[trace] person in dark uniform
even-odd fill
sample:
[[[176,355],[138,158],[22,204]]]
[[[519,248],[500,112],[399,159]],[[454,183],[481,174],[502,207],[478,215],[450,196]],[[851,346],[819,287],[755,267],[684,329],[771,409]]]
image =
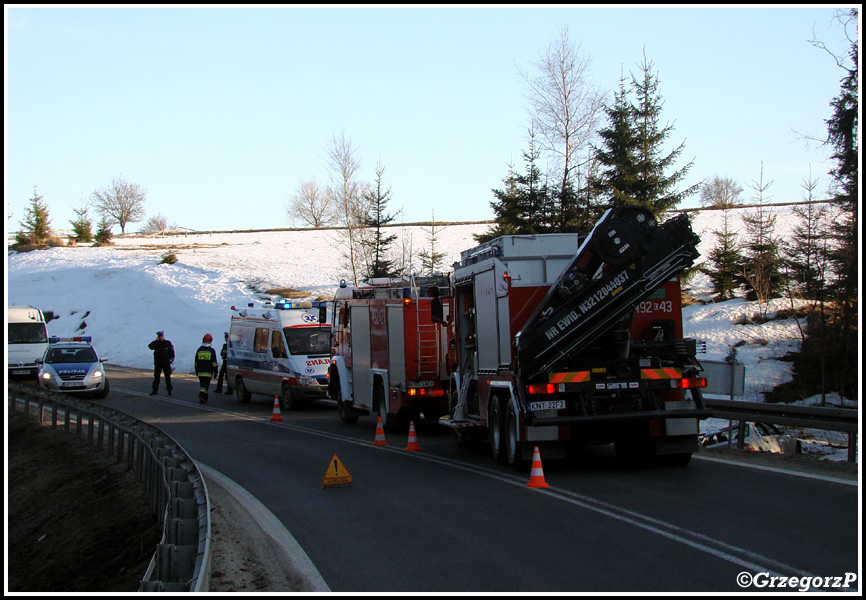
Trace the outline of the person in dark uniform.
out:
[[[222,361],[219,372],[218,381],[216,387],[216,393],[218,394],[222,393],[223,381],[225,378],[226,386],[226,390],[225,394],[232,394],[233,392],[227,374],[227,354],[229,333],[225,331],[224,335],[225,341],[220,352],[220,356]]]
[[[172,395],[171,370],[171,364],[173,363],[175,356],[173,345],[169,340],[165,339],[163,331],[158,331],[156,340],[152,341],[148,346],[153,352],[154,356],[154,377],[151,395],[157,395],[160,379],[160,374],[164,372],[165,378],[165,384],[168,395]]]
[[[195,370],[200,382],[200,386],[199,399],[201,403],[206,403],[208,399],[208,389],[211,379],[217,376],[218,370],[218,366],[216,353],[211,346],[213,339],[209,333],[203,337],[202,344],[196,351],[195,360]]]

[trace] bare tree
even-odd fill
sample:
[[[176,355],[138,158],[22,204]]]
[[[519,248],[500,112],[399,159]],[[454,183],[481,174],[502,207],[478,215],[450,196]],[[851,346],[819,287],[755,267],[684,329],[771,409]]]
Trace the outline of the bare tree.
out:
[[[158,212],[157,215],[151,216],[146,222],[141,231],[141,233],[148,234],[154,234],[162,232],[175,227],[174,225],[170,225],[167,218]]]
[[[288,211],[288,216],[294,223],[296,219],[315,228],[324,227],[333,223],[336,217],[334,209],[334,199],[327,188],[321,185],[314,179],[301,182],[290,200]]]
[[[329,190],[334,200],[337,216],[336,220],[343,227],[344,235],[343,241],[345,254],[354,283],[358,284],[358,274],[362,269],[361,265],[363,232],[368,211],[364,203],[364,199],[367,186],[355,179],[360,168],[360,160],[357,156],[357,149],[342,131],[339,136],[333,135],[332,144],[328,152],[328,162],[331,174],[332,185]]]
[[[125,235],[126,227],[128,223],[141,221],[145,216],[144,204],[146,199],[146,190],[138,184],[126,181],[121,175],[112,179],[111,186],[92,192],[91,201],[94,206],[105,219],[106,223],[117,223],[121,228],[121,235]]]
[[[700,201],[702,205],[714,208],[729,209],[741,203],[740,195],[744,190],[732,177],[720,177],[716,175],[702,185],[700,195]]]
[[[529,87],[529,99],[533,113],[533,126],[540,135],[543,148],[558,160],[561,201],[575,194],[574,176],[578,173],[577,157],[596,130],[603,106],[604,97],[591,82],[589,78],[590,57],[582,54],[580,44],[572,44],[567,28],[561,31],[559,39],[551,43],[535,65],[538,73],[534,76],[521,72],[522,77]]]

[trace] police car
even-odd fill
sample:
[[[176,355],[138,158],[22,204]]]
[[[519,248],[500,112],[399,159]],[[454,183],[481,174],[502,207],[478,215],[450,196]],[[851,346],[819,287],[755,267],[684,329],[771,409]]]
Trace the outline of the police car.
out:
[[[92,394],[98,398],[105,398],[109,391],[109,382],[101,360],[97,355],[91,344],[91,336],[67,338],[49,337],[49,346],[39,364],[38,386],[53,391],[71,393],[83,393]]]

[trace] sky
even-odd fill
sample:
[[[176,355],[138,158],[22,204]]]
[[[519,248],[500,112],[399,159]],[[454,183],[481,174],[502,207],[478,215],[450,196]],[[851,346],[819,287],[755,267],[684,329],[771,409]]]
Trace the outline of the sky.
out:
[[[501,187],[510,163],[520,165],[530,119],[527,86],[519,72],[532,73],[542,53],[567,27],[570,38],[590,60],[590,80],[602,91],[614,91],[622,75],[637,74],[644,55],[654,66],[664,104],[660,122],[673,126],[668,150],[685,143],[677,168],[694,161],[682,187],[717,176],[737,179],[749,201],[754,181],[772,182],[764,201],[785,202],[804,200],[803,181],[812,176],[822,194],[829,185],[827,151],[801,134],[823,139],[843,74],[830,55],[808,44],[814,35],[840,56],[849,50],[831,7],[474,7],[37,7],[5,5],[5,115],[4,180],[8,231],[18,231],[35,190],[45,199],[54,229],[69,229],[77,209],[118,176],[146,189],[145,218],[161,215],[172,225],[196,231],[292,227],[286,207],[302,181],[330,182],[327,153],[335,136],[345,136],[358,151],[360,180],[374,181],[377,163],[384,167],[383,184],[392,191],[388,208],[402,222],[491,220],[492,189]],[[695,195],[680,208],[699,205]],[[127,228],[137,232],[143,221]]]
[[[310,299],[332,298],[342,275],[339,265],[344,262],[331,230],[187,235],[178,250],[178,238],[117,238],[115,246],[92,248],[86,244],[8,255],[8,304],[28,305],[51,311],[58,317],[47,324],[49,336],[91,335],[96,351],[111,364],[146,369],[152,367],[152,352],[146,347],[160,329],[175,347],[177,371],[192,374],[194,353],[207,332],[221,345],[223,332],[228,330],[231,306],[261,305],[268,288],[287,287],[308,292]],[[746,385],[743,401],[762,402],[762,392],[791,379],[792,362],[777,360],[799,345],[800,333],[794,318],[772,319],[762,323],[750,323],[748,317],[760,311],[757,303],[738,298],[731,301],[689,305],[683,309],[684,335],[706,343],[706,353],[699,354],[700,361],[723,361],[737,343],[737,359],[745,365]],[[451,260],[459,260],[460,252],[476,245],[471,235],[485,231],[487,224],[444,226],[438,248]],[[721,228],[721,211],[702,211],[694,216],[693,228],[701,237],[699,262],[705,259],[715,237],[706,233]],[[813,431],[809,453],[845,461],[846,449],[830,449],[827,436],[844,446],[844,435]],[[797,221],[790,207],[775,207],[778,235],[788,235]],[[707,276],[699,273],[690,284],[691,292],[701,299],[711,296],[711,284]],[[179,261],[171,265],[159,264],[164,246],[175,248]],[[399,234],[423,241],[426,227],[402,227]],[[788,299],[773,299],[767,308],[769,315],[791,307]],[[724,427],[728,421],[713,419],[702,421],[702,427]],[[317,248],[318,261],[312,264],[309,248]],[[735,209],[731,217],[741,219],[746,209]],[[834,393],[830,402],[837,407],[843,401]],[[821,401],[819,396],[807,400],[809,404]],[[856,405],[856,401],[845,400],[845,406]]]

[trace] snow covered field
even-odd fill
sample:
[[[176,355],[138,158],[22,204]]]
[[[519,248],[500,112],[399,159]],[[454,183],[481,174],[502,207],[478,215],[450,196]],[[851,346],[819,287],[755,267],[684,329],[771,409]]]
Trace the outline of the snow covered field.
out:
[[[205,333],[211,333],[218,343],[229,326],[230,308],[273,298],[263,292],[276,288],[289,288],[303,292],[311,299],[322,296],[331,298],[341,278],[351,279],[342,254],[339,232],[328,230],[189,234],[162,238],[129,237],[115,239],[112,247],[95,248],[85,245],[7,254],[7,305],[33,305],[58,317],[47,325],[50,336],[92,335],[95,349],[112,364],[152,369],[152,353],[146,346],[163,329],[177,350],[176,370],[192,373],[193,355]],[[746,365],[746,391],[743,401],[762,401],[762,393],[791,378],[790,364],[776,360],[799,346],[799,330],[794,318],[772,320],[760,325],[739,325],[740,321],[760,311],[757,303],[737,299],[721,303],[697,304],[684,308],[684,334],[707,343],[707,353],[698,358],[723,360],[737,343],[737,359]],[[436,237],[436,251],[444,253],[443,271],[459,258],[461,251],[477,245],[471,236],[489,229],[484,223],[443,226]],[[712,231],[720,227],[721,212],[701,211],[693,217],[693,229],[703,238],[699,247],[703,261],[715,242]],[[407,226],[390,229],[400,237],[394,246],[412,248],[413,256],[429,244],[429,227]],[[789,207],[776,207],[778,236],[788,236],[796,220]],[[701,299],[709,299],[709,279],[699,274],[692,283],[692,293]],[[786,298],[771,301],[770,315],[790,305]],[[169,249],[179,258],[175,264],[159,264]],[[744,208],[733,211],[737,224]]]

